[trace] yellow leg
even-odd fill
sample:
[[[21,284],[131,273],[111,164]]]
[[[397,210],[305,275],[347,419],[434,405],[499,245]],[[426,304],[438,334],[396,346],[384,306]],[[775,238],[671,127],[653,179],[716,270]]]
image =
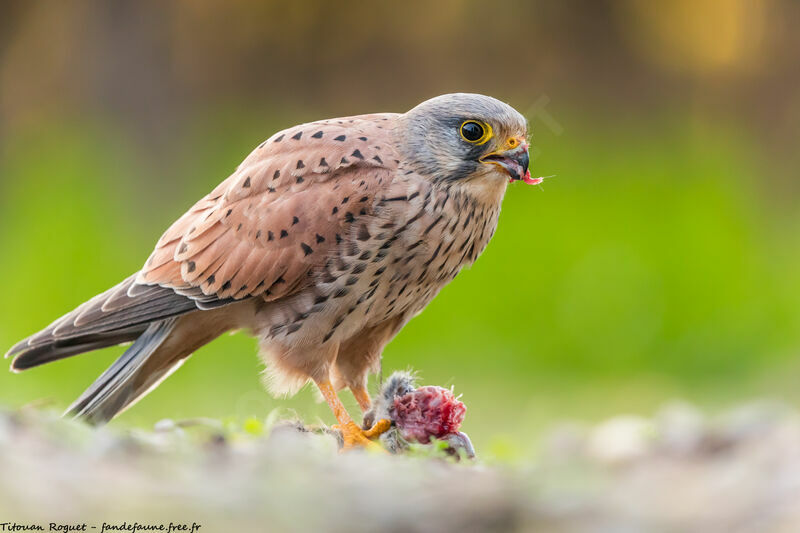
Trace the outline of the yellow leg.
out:
[[[363,414],[371,408],[371,399],[368,392],[365,387],[351,387],[351,390],[360,407]]]
[[[378,445],[369,439],[379,437],[383,432],[389,429],[390,422],[386,420],[379,421],[370,430],[364,431],[354,422],[340,401],[333,387],[329,381],[322,381],[317,384],[326,402],[330,407],[338,422],[338,426],[333,427],[342,431],[343,443],[343,449],[350,449],[358,447],[365,447],[381,449]]]

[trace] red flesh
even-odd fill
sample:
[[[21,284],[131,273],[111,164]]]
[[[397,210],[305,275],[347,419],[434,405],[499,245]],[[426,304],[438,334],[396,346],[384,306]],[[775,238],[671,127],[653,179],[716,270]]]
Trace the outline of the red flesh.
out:
[[[450,390],[434,386],[424,386],[402,396],[395,398],[393,407],[390,414],[404,439],[416,441],[425,444],[429,443],[432,437],[441,438],[457,432],[465,416],[466,408],[462,402],[456,399]]]

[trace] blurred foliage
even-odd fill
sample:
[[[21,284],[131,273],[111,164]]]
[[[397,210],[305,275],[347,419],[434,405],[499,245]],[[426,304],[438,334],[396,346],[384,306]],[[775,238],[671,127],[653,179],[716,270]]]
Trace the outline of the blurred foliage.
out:
[[[517,184],[509,189],[497,234],[484,256],[442,293],[385,351],[384,369],[415,367],[425,384],[454,385],[469,408],[464,428],[477,443],[508,457],[554,419],[570,416],[595,419],[620,411],[648,411],[672,396],[684,396],[709,407],[746,395],[772,395],[800,401],[794,377],[800,369],[800,253],[796,141],[800,114],[797,42],[781,22],[799,11],[792,2],[679,2],[658,17],[648,3],[509,3],[487,17],[479,2],[452,2],[420,19],[408,6],[391,17],[385,4],[366,14],[353,5],[278,3],[145,2],[11,3],[0,29],[0,279],[4,280],[4,302],[0,309],[0,346],[5,348],[138,269],[164,227],[233,170],[252,147],[278,129],[322,117],[379,110],[401,111],[436,93],[471,89],[504,98],[528,115],[534,132],[534,175],[552,175],[540,189]],[[163,417],[263,417],[275,408],[295,409],[308,421],[333,419],[308,388],[291,400],[272,400],[260,386],[255,340],[236,334],[207,345],[167,382],[119,419],[119,424],[148,424]],[[63,361],[16,376],[0,372],[0,404],[20,405],[43,397],[65,407],[123,350],[119,347]],[[721,38],[711,40],[700,30],[717,24]],[[741,31],[743,20],[753,21],[753,32]]]

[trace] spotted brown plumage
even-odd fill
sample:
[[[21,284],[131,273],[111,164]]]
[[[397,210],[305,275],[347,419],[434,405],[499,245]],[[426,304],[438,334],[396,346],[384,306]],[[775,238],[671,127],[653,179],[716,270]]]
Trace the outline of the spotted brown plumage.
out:
[[[364,410],[370,408],[365,386],[369,372],[377,368],[383,347],[465,267],[475,261],[493,236],[508,179],[529,181],[526,120],[509,106],[484,95],[456,94],[434,98],[403,114],[375,114],[312,122],[281,131],[257,146],[231,176],[193,206],[166,231],[140,271],[11,349],[12,369],[20,370],[100,347],[136,340],[130,348],[69,410],[94,422],[106,422],[145,394],[178,367],[194,350],[228,330],[247,329],[259,339],[272,390],[290,393],[311,379],[318,384],[340,423],[347,444],[365,444],[366,438],[342,407],[334,391],[350,387]]]
[[[258,297],[271,301],[304,288],[314,281],[306,273],[333,249],[336,234],[347,234],[356,215],[347,209],[334,213],[328,208],[350,194],[360,194],[371,200],[383,182],[389,182],[397,164],[380,164],[374,159],[351,158],[353,153],[375,155],[382,152],[391,156],[393,149],[375,127],[376,122],[388,115],[369,115],[358,117],[305,124],[279,133],[254,150],[231,176],[206,197],[196,204],[164,234],[136,280],[141,286],[158,285],[179,290],[195,288],[220,299]],[[353,143],[337,142],[348,131],[357,131],[365,140],[357,140]]]

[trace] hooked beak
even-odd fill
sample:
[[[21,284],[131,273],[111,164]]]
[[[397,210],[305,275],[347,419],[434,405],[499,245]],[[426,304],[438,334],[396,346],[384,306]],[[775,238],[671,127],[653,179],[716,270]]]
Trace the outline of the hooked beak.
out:
[[[529,155],[528,151],[529,145],[527,141],[521,140],[515,148],[510,149],[503,151],[496,151],[484,156],[479,159],[482,163],[493,164],[502,168],[507,172],[510,177],[510,182],[521,180],[527,183],[534,181],[531,177],[528,169],[529,165]]]

